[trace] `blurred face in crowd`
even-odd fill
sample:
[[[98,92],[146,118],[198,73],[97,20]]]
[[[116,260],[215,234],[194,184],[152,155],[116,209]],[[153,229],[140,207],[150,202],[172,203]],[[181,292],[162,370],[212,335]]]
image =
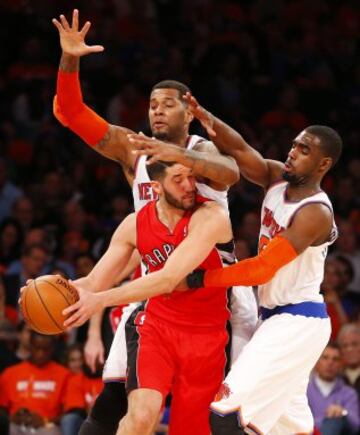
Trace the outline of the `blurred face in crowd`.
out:
[[[309,133],[304,129],[293,141],[293,144],[288,154],[283,171],[283,178],[291,184],[294,185],[301,185],[306,184],[309,180],[318,181],[324,173],[331,167],[332,159],[324,156],[321,149],[321,141],[316,135]]]
[[[322,285],[325,289],[335,289],[339,288],[341,280],[338,266],[336,262],[327,260],[325,264],[325,270],[324,277]]]
[[[356,368],[360,367],[360,330],[356,331],[348,331],[340,335],[338,340],[340,347],[341,353],[345,366],[352,368]]]
[[[335,380],[341,370],[341,357],[339,349],[328,346],[324,350],[317,363],[315,368],[316,372],[320,378],[326,381],[330,382]]]
[[[82,277],[88,275],[93,268],[95,264],[93,259],[86,255],[84,255],[77,258],[75,266],[76,268],[76,276],[78,277]]]
[[[41,367],[46,364],[51,360],[53,354],[54,348],[54,344],[52,336],[46,336],[32,333],[30,341],[31,345],[31,362],[37,366]]]
[[[19,237],[20,236],[17,228],[13,223],[9,223],[4,227],[0,237],[0,242],[2,247],[6,249],[10,249],[14,246],[15,246],[18,241]]]
[[[47,253],[42,249],[38,247],[35,247],[30,250],[29,254],[22,257],[22,263],[25,274],[29,277],[35,278],[40,275],[47,261]]]
[[[14,217],[22,226],[22,227],[29,228],[33,222],[34,216],[33,204],[32,204],[31,200],[25,197],[22,197],[17,200],[14,205],[13,209],[13,213],[12,213]]]
[[[159,139],[169,141],[175,141],[187,134],[189,125],[193,118],[186,105],[182,100],[178,90],[176,89],[156,89],[150,94],[149,117],[150,125],[153,136]]]
[[[76,348],[72,350],[71,350],[68,355],[67,365],[68,369],[74,373],[78,373],[82,372],[82,370],[84,362],[83,354],[81,350]]]
[[[339,225],[339,236],[336,242],[336,246],[339,251],[346,253],[351,254],[355,252],[357,247],[356,232],[351,222],[346,221],[342,221]]]

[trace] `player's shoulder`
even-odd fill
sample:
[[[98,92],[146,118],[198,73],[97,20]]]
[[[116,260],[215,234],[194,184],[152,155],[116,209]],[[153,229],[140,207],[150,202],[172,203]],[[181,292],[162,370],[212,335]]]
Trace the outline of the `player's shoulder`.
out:
[[[221,205],[215,201],[207,201],[198,205],[198,206],[192,217],[194,221],[195,220],[206,220],[206,221],[210,220],[214,221],[218,219],[224,221],[229,219],[229,215],[227,210]]]

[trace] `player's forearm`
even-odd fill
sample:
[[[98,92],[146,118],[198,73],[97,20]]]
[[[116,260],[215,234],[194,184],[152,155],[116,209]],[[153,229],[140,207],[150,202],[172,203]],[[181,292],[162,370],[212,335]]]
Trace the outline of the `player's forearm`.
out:
[[[174,278],[165,273],[161,270],[150,274],[124,285],[101,293],[101,303],[104,308],[118,305],[127,304],[133,302],[139,302],[148,299],[152,297],[171,292],[174,288],[177,282]]]
[[[206,153],[193,150],[186,150],[185,148],[179,159],[179,163],[192,169],[194,175],[206,178],[214,182],[230,186],[237,182],[239,179],[239,170],[237,164],[233,159],[217,154]]]
[[[225,154],[232,155],[234,151],[246,152],[251,148],[242,136],[241,134],[236,131],[231,127],[227,124],[218,118],[211,114],[213,121],[213,128],[216,133],[216,136],[211,138],[219,150]]]
[[[273,239],[261,253],[255,257],[243,260],[231,266],[223,268],[208,270],[203,273],[196,272],[188,277],[187,282],[190,288],[211,287],[229,287],[235,285],[243,285],[247,286],[260,285],[265,283],[272,279],[278,270],[297,257],[297,253],[291,243],[285,237],[278,236]]]
[[[70,55],[66,53],[62,53],[62,54],[59,66],[59,70],[68,73],[78,72],[79,70],[80,62],[80,58],[75,56]]]

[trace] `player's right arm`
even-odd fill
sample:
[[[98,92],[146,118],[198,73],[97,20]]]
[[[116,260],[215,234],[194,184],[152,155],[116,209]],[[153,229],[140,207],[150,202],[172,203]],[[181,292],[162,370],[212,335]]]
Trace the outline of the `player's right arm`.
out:
[[[63,15],[60,15],[60,21],[53,19],[53,23],[59,32],[62,55],[59,67],[57,82],[57,93],[54,100],[54,114],[61,124],[69,128],[98,152],[106,157],[119,162],[124,168],[127,173],[132,172],[136,158],[131,152],[131,145],[126,135],[133,132],[127,128],[111,125],[87,106],[83,101],[79,78],[79,57],[92,53],[101,52],[104,48],[98,45],[88,46],[85,42],[85,37],[90,27],[90,22],[86,22],[84,26],[79,31],[78,11],[74,9],[71,26]]]
[[[136,214],[132,213],[126,217],[118,227],[113,235],[107,250],[87,276],[74,281],[75,285],[85,288],[93,293],[107,290],[117,283],[124,273],[125,270],[128,275],[129,267],[129,262],[133,255],[136,245],[135,235],[136,227]],[[137,255],[136,262],[140,258]]]
[[[284,167],[282,162],[266,159],[255,149],[249,145],[241,135],[228,125],[203,108],[191,94],[188,92],[184,98],[193,114],[201,123],[208,133],[212,140],[220,151],[225,154],[233,157],[237,163],[241,173],[245,178],[254,183],[266,188],[275,181],[281,178],[281,174]]]

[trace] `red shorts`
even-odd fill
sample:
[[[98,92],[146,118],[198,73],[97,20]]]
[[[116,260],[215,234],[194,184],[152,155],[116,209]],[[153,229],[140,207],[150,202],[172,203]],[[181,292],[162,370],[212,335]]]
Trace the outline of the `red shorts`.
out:
[[[194,330],[170,324],[148,314],[138,313],[136,331],[130,344],[128,341],[128,362],[129,366],[127,388],[131,390],[137,388],[145,388],[157,390],[165,397],[171,392],[172,396],[170,419],[170,435],[181,435],[195,433],[199,435],[210,435],[209,416],[209,406],[223,381],[226,358],[224,353],[228,337],[225,329],[199,330]]]

